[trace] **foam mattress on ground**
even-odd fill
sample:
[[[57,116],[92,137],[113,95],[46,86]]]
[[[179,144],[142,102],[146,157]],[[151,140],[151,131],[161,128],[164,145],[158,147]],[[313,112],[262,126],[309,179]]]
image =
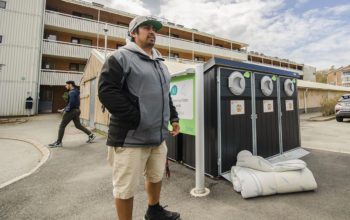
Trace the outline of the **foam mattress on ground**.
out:
[[[236,167],[234,165],[231,170],[231,177],[233,185],[235,191],[240,192],[243,198],[251,198],[253,197],[269,195],[281,193],[287,193],[305,191],[314,190],[317,188],[317,184],[311,171],[306,167],[306,163],[301,160],[293,160],[281,162],[273,164],[261,157],[251,155],[250,151],[243,151],[238,154]]]

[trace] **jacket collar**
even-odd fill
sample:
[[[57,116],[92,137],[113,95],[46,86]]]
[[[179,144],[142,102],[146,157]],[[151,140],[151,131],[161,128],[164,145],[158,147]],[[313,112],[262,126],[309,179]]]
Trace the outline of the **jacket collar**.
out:
[[[141,48],[135,43],[133,42],[128,42],[127,45],[123,46],[122,48],[123,48],[138,54],[141,58],[149,60],[157,61],[158,60],[164,61],[160,53],[157,49],[153,48],[152,49],[152,58]]]

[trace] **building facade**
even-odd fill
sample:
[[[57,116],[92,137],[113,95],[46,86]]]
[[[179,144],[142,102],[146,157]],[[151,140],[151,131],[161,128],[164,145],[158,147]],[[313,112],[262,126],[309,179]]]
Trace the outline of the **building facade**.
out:
[[[37,113],[37,102],[35,102],[31,110],[25,110],[25,102],[28,97],[38,100],[39,82],[39,73],[41,69],[41,51],[43,27],[43,17],[45,9],[45,0],[28,0],[24,1],[18,0],[13,0],[9,1],[0,1],[0,104],[0,116],[11,116],[33,114]]]
[[[0,97],[4,100],[13,99],[13,105],[6,105],[6,109],[1,107],[0,116],[17,115],[26,115],[23,105],[25,98],[29,95],[33,96],[35,108],[29,114],[55,112],[64,106],[65,102],[62,96],[65,92],[64,85],[67,80],[73,80],[79,84],[86,64],[92,49],[113,51],[124,45],[126,41],[128,24],[136,15],[112,9],[96,3],[91,3],[80,0],[4,0],[6,7],[0,10],[0,34],[2,38],[0,60],[1,76],[1,89],[9,93],[1,92]],[[163,27],[157,36],[156,47],[166,59],[173,59],[179,62],[204,62],[215,56],[245,62],[251,62],[257,64],[294,71],[303,77],[304,73],[304,65],[289,60],[266,56],[256,52],[248,52],[248,44],[222,38],[177,24],[162,20]],[[34,12],[26,11],[23,20],[15,18],[17,12],[29,8]],[[23,60],[19,61],[21,52],[18,47],[23,47],[23,50],[28,50],[29,56],[23,54]],[[15,39],[27,39],[25,43],[19,42],[9,42],[12,38],[11,29]],[[23,88],[23,91],[13,92],[9,87],[11,83],[14,89]],[[12,48],[12,55],[7,57],[8,52],[1,52]],[[10,21],[21,25],[8,25]],[[36,23],[30,23],[31,15]],[[29,87],[29,80],[33,84]],[[15,79],[16,85],[11,82]],[[23,104],[19,105],[19,99]],[[23,77],[24,71],[27,75]]]
[[[327,83],[333,85],[343,86],[346,87],[350,87],[350,64],[349,66],[343,67],[336,69],[331,69],[327,74]]]

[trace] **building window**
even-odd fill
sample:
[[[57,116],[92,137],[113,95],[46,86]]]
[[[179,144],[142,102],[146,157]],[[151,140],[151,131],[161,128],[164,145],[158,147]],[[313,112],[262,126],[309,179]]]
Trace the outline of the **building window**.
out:
[[[54,63],[51,61],[44,60],[42,63],[42,69],[54,69],[55,67]]]
[[[78,38],[76,38],[72,37],[71,39],[71,43],[78,44],[80,43],[80,39]]]
[[[57,39],[57,35],[53,34],[45,33],[44,35],[44,39],[46,39],[56,41]]]
[[[223,45],[219,44],[216,44],[217,47],[222,47],[223,49]]]
[[[193,40],[198,43],[203,43],[204,45],[205,42],[203,40],[195,39]]]
[[[0,7],[1,9],[5,9],[6,7],[6,1],[0,1]]]
[[[117,25],[128,27],[129,25],[125,23],[121,22],[117,22]]]
[[[83,72],[85,68],[85,64],[71,63],[70,62],[69,69],[72,71],[78,71]]]
[[[91,15],[78,12],[73,11],[72,15],[73,14],[75,16],[89,19],[93,19],[93,16]]]
[[[125,45],[120,44],[116,44],[116,49],[118,49],[123,46]]]
[[[170,53],[170,58],[179,58],[179,54],[177,53]]]
[[[58,9],[57,8],[53,8],[49,6],[48,5],[47,10],[58,12]]]
[[[179,35],[175,34],[171,34],[171,37],[178,38],[179,38]]]
[[[204,62],[205,61],[204,57],[195,57],[194,60],[196,61],[200,61]]]
[[[92,46],[92,40],[86,39],[80,39],[80,44],[91,46]]]
[[[2,41],[3,36],[1,34],[0,36],[0,43],[1,45]]]
[[[72,43],[77,44],[81,44],[85,45],[92,46],[92,40],[86,39],[82,39],[74,37],[72,37],[71,40]]]

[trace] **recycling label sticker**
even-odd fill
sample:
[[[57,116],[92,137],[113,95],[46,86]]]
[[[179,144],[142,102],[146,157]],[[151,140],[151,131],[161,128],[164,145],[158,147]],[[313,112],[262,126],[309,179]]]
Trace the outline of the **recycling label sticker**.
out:
[[[245,111],[244,100],[231,100],[231,115],[240,115],[245,114]]]
[[[265,113],[274,112],[273,104],[273,100],[263,100],[263,112]]]
[[[293,100],[286,100],[285,103],[286,107],[286,111],[293,111],[294,109],[294,104]]]

